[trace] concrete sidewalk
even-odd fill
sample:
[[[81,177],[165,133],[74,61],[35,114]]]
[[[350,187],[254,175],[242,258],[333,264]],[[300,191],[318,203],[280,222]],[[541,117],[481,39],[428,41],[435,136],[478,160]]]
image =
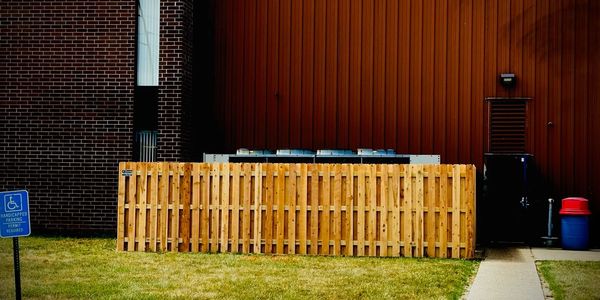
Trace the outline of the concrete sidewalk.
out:
[[[527,247],[520,248],[511,248],[489,249],[485,260],[481,262],[478,272],[473,283],[468,292],[467,299],[544,299],[544,295],[531,250]]]
[[[600,261],[600,249],[594,249],[587,251],[563,250],[559,248],[532,248],[531,250],[535,260],[564,260],[587,261]]]
[[[485,260],[481,262],[478,272],[472,285],[466,297],[468,299],[544,299],[544,295],[540,279],[535,264],[535,260],[567,260],[590,261],[600,261],[600,250],[580,251],[576,251],[564,250],[556,248],[539,248],[519,247],[517,248],[496,248],[488,249]]]

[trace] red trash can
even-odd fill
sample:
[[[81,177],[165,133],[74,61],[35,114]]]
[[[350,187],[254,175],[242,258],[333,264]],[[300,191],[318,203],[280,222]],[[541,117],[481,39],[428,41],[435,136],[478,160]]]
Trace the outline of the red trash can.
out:
[[[588,207],[588,199],[577,197],[570,197],[562,199],[562,207],[559,213],[561,216],[561,221],[562,245],[564,249],[575,250],[587,250],[589,242],[589,216],[591,213]]]

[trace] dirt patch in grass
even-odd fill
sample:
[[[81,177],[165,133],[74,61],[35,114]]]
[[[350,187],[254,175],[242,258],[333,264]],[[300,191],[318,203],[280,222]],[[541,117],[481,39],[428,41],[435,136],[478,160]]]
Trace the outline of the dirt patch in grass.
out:
[[[536,263],[538,270],[551,291],[554,298],[558,300],[563,299],[600,299],[600,262],[561,261],[540,261]]]
[[[162,299],[166,298],[231,299],[340,299],[459,298],[476,272],[478,261],[441,259],[370,258],[212,254],[136,253],[115,252],[115,239],[87,239],[26,237],[21,239],[22,281],[24,298],[43,299]],[[14,297],[12,258],[12,245],[10,239],[0,239],[0,300]]]

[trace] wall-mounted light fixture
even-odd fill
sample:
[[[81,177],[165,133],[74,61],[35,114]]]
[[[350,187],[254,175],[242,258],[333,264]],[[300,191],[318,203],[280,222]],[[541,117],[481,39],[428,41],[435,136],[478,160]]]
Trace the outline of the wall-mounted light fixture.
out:
[[[503,73],[499,75],[499,79],[500,83],[504,88],[511,89],[515,87],[516,83],[516,78],[515,74],[511,73]]]

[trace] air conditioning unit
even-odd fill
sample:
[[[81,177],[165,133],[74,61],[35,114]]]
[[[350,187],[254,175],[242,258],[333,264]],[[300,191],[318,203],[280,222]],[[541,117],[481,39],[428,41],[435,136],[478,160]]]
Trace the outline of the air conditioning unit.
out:
[[[386,150],[380,149],[375,150],[362,148],[354,152],[351,150],[327,149],[322,149],[315,152],[311,150],[299,149],[282,149],[278,150],[274,153],[269,150],[249,150],[244,148],[237,150],[235,154],[203,154],[204,162],[253,162],[276,163],[335,163],[390,164],[440,164],[440,155],[419,155],[397,154],[391,149]]]

